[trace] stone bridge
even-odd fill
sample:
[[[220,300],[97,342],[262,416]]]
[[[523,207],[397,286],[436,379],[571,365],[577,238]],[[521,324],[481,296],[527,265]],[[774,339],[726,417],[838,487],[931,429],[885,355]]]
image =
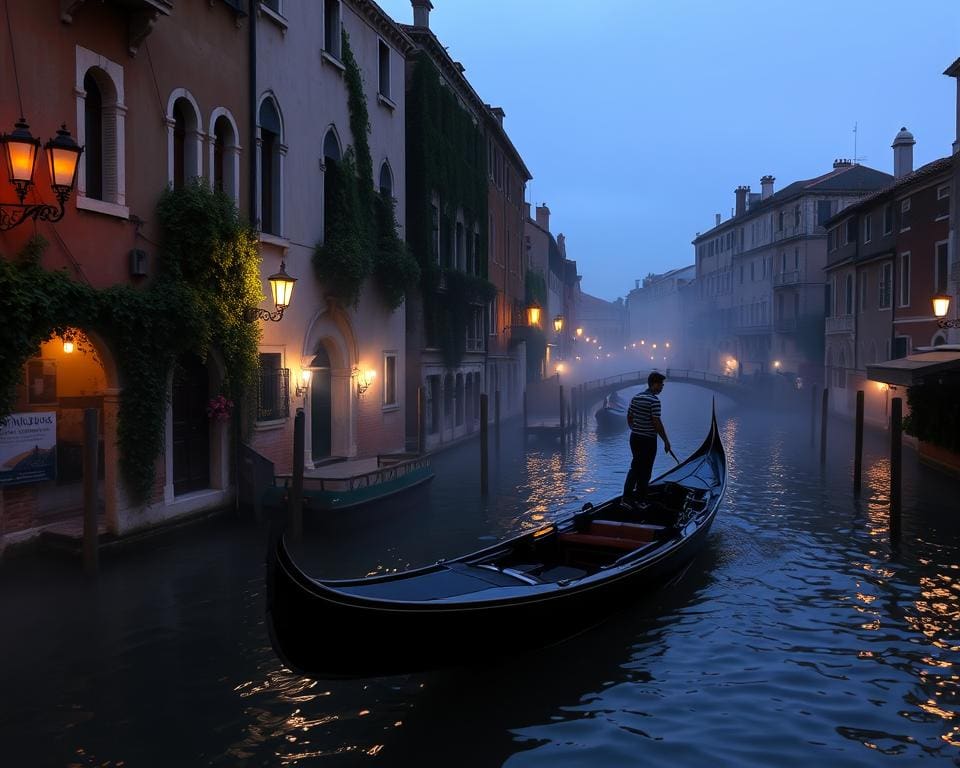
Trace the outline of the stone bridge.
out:
[[[739,402],[751,397],[752,391],[734,378],[701,371],[682,369],[668,369],[662,372],[670,383],[682,382],[704,387],[725,395]],[[619,374],[585,382],[580,387],[585,405],[599,401],[616,391],[634,386],[646,386],[650,370],[644,370]]]

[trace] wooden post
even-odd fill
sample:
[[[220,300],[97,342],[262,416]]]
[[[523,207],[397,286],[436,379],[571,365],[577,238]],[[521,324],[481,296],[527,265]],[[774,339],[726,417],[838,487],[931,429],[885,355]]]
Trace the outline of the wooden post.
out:
[[[84,412],[83,475],[83,495],[84,503],[83,526],[83,550],[84,570],[89,574],[96,574],[99,564],[98,539],[99,534],[97,518],[98,504],[97,492],[98,484],[98,452],[99,440],[98,436],[99,412],[94,408],[86,408]]]
[[[813,385],[811,389],[811,417],[810,440],[810,446],[813,447],[815,443],[816,420],[817,404],[817,386]]]
[[[481,493],[486,495],[488,486],[488,396],[486,393],[481,393],[480,398],[480,475]]]
[[[418,454],[423,455],[426,451],[426,413],[425,390],[423,386],[417,388],[417,411],[418,425],[417,446]]]
[[[864,416],[864,391],[858,389],[856,403],[855,444],[854,469],[854,479],[853,488],[855,496],[859,496],[861,489],[863,438]]]
[[[559,394],[559,423],[561,438],[565,437],[565,409],[564,390],[563,385],[558,386]]]
[[[899,538],[902,489],[902,398],[896,397],[891,400],[891,415],[890,474],[890,513],[891,535],[895,538]]]
[[[301,543],[303,534],[303,490],[305,439],[305,417],[303,408],[297,408],[294,423],[294,434],[292,482],[288,497],[290,528],[291,537],[298,547]]]
[[[495,391],[494,398],[494,406],[495,440],[496,446],[499,450],[500,440],[501,403],[501,394],[499,389]]]
[[[526,431],[528,423],[527,395],[526,389],[524,389],[523,396],[523,422],[524,430]]]
[[[821,423],[820,438],[821,442],[820,449],[820,461],[821,465],[825,465],[826,461],[827,445],[828,402],[829,398],[829,388],[825,386],[822,396]]]

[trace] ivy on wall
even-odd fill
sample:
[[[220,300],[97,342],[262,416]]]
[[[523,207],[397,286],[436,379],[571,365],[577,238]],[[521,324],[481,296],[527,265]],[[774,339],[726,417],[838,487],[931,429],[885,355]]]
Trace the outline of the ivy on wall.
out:
[[[544,276],[538,271],[527,269],[525,279],[525,299],[528,306],[535,300],[542,307],[547,307],[547,286]]]
[[[347,304],[356,306],[365,280],[372,274],[386,304],[393,310],[402,303],[406,294],[419,281],[419,268],[400,237],[392,199],[383,201],[383,195],[374,194],[372,161],[368,138],[370,128],[361,72],[351,49],[347,33],[343,31],[341,40],[353,146],[347,150],[341,163],[327,161],[325,187],[328,197],[325,207],[326,226],[324,241],[315,247],[313,262],[316,275],[332,295]]]
[[[449,264],[449,222],[455,221],[458,210],[463,213],[466,232],[478,231],[480,235],[475,254],[478,277],[470,279],[473,287],[469,292],[479,300],[496,294],[496,288],[487,281],[487,200],[486,145],[482,132],[451,90],[442,83],[439,73],[425,53],[420,53],[414,67],[406,100],[407,166],[407,241],[419,265],[427,338],[440,344],[446,365],[453,367],[463,358],[469,313],[467,306],[455,306],[458,275],[469,277],[453,270],[446,270],[445,292],[440,290],[442,268],[434,255],[433,193],[439,192],[441,239],[440,263]]]
[[[146,502],[153,486],[155,461],[162,452],[170,373],[178,356],[191,351],[204,359],[212,345],[221,350],[226,368],[222,393],[237,401],[253,387],[258,365],[259,324],[244,321],[244,310],[262,300],[256,235],[240,219],[234,202],[221,192],[214,192],[197,179],[180,190],[163,192],[156,211],[164,234],[156,278],[143,289],[121,284],[101,290],[73,281],[65,271],[46,271],[39,262],[46,243],[34,238],[15,260],[0,259],[0,291],[11,310],[6,322],[0,325],[0,347],[6,351],[0,370],[0,418],[12,412],[23,365],[36,354],[40,344],[72,327],[91,330],[106,339],[116,361],[122,385],[118,421],[121,472],[133,501]]]
[[[935,377],[926,377],[921,385],[912,386],[907,389],[907,399],[911,414],[903,419],[903,428],[906,433],[916,437],[920,440],[934,444],[954,452],[960,453],[960,386],[960,376],[952,375],[946,375]]]

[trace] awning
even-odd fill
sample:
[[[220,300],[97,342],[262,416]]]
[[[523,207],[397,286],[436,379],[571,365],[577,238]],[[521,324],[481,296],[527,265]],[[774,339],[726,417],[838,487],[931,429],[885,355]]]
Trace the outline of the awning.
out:
[[[866,366],[868,379],[893,385],[910,386],[921,384],[924,377],[947,372],[960,372],[960,345],[943,345],[928,351],[923,351],[901,358]]]

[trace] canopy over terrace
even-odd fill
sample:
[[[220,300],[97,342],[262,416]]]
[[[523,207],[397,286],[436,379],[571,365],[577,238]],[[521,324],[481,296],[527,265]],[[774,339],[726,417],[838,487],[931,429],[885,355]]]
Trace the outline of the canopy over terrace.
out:
[[[867,366],[867,379],[894,385],[908,387],[921,384],[924,378],[932,375],[960,372],[960,345],[942,345],[934,348],[923,348],[914,354],[901,358]]]

